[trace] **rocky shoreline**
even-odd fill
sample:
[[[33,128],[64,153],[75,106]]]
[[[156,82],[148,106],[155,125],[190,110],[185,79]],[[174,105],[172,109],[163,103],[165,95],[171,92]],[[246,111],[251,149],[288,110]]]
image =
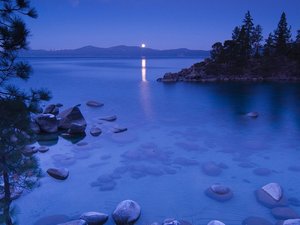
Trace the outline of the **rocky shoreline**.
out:
[[[198,82],[202,83],[217,82],[300,82],[300,76],[287,76],[283,74],[281,75],[267,76],[249,74],[239,75],[210,75],[206,73],[206,64],[207,63],[203,62],[195,64],[189,68],[182,69],[181,71],[173,73],[168,73],[164,74],[164,76],[157,79],[158,82],[170,83],[179,82]]]

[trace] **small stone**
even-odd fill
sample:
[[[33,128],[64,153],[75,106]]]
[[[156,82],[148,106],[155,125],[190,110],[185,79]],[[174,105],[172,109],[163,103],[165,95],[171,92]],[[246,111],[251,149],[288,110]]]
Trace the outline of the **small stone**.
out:
[[[116,120],[117,118],[117,116],[113,115],[114,116],[109,116],[101,118],[99,119],[102,120],[109,122],[112,122]]]
[[[217,220],[213,220],[211,221],[206,225],[226,225],[222,222]]]
[[[25,156],[29,157],[38,152],[38,149],[34,146],[25,146],[22,150],[22,154]]]
[[[83,214],[80,216],[80,220],[81,219],[87,222],[88,225],[103,225],[108,219],[108,215],[104,214],[105,213],[93,212],[87,212]]]
[[[113,131],[115,133],[120,133],[124,132],[128,130],[127,128],[114,128]]]
[[[287,199],[283,196],[281,197],[279,201],[277,201],[273,198],[266,192],[261,188],[256,191],[255,192],[256,198],[258,202],[267,207],[270,208],[285,206],[288,204],[288,203]]]
[[[250,112],[245,115],[252,118],[257,118],[259,115],[259,113],[257,112]]]
[[[59,169],[55,168],[51,168],[47,170],[47,173],[54,178],[59,180],[63,180],[67,179],[69,175],[69,171],[66,169]]]
[[[64,223],[57,224],[60,225],[89,225],[87,222],[81,219],[79,220],[75,220]]]
[[[91,127],[90,134],[95,137],[99,136],[102,132],[102,130],[101,129],[97,127],[93,127],[92,129]]]
[[[226,186],[219,184],[214,184],[205,191],[205,194],[209,197],[215,200],[222,202],[227,201],[231,199],[232,199],[233,195],[232,191]]]
[[[177,220],[173,218],[168,218],[163,221],[163,225],[180,225],[180,222]]]
[[[216,163],[212,162],[207,162],[202,165],[202,170],[206,175],[211,176],[219,176],[222,172],[222,170]]]
[[[270,183],[266,185],[261,188],[274,199],[274,200],[279,201],[281,198],[283,194],[281,186],[277,183]]]
[[[49,151],[49,147],[45,146],[40,146],[39,148],[38,146],[38,151],[42,153],[44,153],[48,151]]]
[[[105,104],[96,101],[90,100],[92,101],[88,101],[86,104],[87,106],[94,107],[101,107]]]

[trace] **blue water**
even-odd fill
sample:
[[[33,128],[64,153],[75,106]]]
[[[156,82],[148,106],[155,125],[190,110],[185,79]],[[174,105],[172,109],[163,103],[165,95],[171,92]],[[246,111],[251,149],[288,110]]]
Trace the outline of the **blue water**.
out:
[[[44,87],[49,88],[54,96],[50,103],[62,103],[65,108],[78,104],[88,123],[88,129],[97,124],[104,132],[98,137],[93,137],[88,133],[83,142],[88,142],[87,146],[78,146],[61,138],[56,145],[51,146],[49,152],[37,155],[45,175],[40,181],[40,186],[15,201],[16,217],[20,225],[42,224],[36,222],[45,217],[55,215],[64,215],[70,218],[76,218],[82,213],[88,211],[98,211],[110,214],[119,202],[126,199],[133,199],[142,206],[142,215],[137,224],[148,225],[155,221],[160,222],[169,217],[187,220],[196,225],[204,225],[213,219],[218,219],[229,225],[239,225],[247,216],[260,216],[276,223],[269,210],[256,201],[254,191],[269,182],[277,182],[281,184],[287,197],[300,198],[299,173],[288,168],[299,165],[300,155],[300,85],[283,83],[263,84],[242,84],[238,83],[208,84],[185,83],[171,84],[159,83],[155,80],[166,72],[177,71],[200,60],[198,59],[146,59],[146,67],[142,69],[142,61],[138,59],[120,59],[70,58],[46,59],[28,59],[35,71],[33,78],[23,86]],[[221,183],[230,187],[234,194],[233,199],[224,203],[208,198],[203,192],[213,183]],[[67,167],[70,171],[70,177],[65,181],[57,181],[45,174],[48,167]],[[212,161],[223,166],[222,173],[215,177],[206,175],[201,168],[203,164]],[[95,100],[105,103],[104,107],[98,109],[88,108],[84,103],[89,100]],[[98,124],[100,116],[118,115],[117,121]],[[259,176],[253,172],[258,168],[268,168],[270,173],[266,176]],[[261,115],[256,119],[247,118],[243,115],[250,111],[258,111]],[[119,126],[128,128],[127,133],[113,134],[111,129]],[[243,168],[244,163],[253,165],[253,168]],[[290,206],[299,213],[300,208]],[[111,217],[107,224],[113,224]],[[113,179],[108,180],[113,174]]]

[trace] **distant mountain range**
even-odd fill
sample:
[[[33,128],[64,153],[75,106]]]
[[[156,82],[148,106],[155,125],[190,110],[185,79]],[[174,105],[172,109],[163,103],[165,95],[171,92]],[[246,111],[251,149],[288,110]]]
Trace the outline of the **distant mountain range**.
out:
[[[122,45],[118,46],[106,48],[102,48],[91,46],[87,46],[80,48],[76,49],[56,50],[30,50],[22,51],[20,55],[22,57],[100,57],[107,58],[105,57],[120,58],[139,58],[143,57],[154,58],[190,58],[199,57],[201,58],[209,56],[209,51],[201,50],[192,50],[184,48],[176,49],[164,50],[160,50],[148,48],[143,48],[136,46],[126,46]]]

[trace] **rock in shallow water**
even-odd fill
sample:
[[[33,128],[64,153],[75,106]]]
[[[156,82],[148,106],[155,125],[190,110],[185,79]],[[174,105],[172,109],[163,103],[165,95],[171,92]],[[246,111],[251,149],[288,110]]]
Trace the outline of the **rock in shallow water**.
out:
[[[112,216],[114,220],[117,225],[131,225],[135,223],[138,219],[140,217],[141,211],[141,207],[135,201],[129,200],[124,200],[118,204],[112,215]]]
[[[222,173],[222,169],[214,162],[207,162],[202,165],[202,170],[206,175],[211,176],[218,176]]]
[[[36,122],[39,126],[42,132],[49,133],[56,133],[58,130],[58,121],[56,117],[52,114],[41,114],[37,116],[36,116],[35,120]]]
[[[274,200],[279,201],[281,198],[283,194],[281,186],[277,183],[270,183],[266,185],[261,188],[274,199]]]
[[[271,211],[272,215],[277,219],[282,220],[291,219],[295,219],[300,218],[299,214],[292,209],[287,207],[276,207],[278,208],[273,208]]]
[[[82,219],[78,220],[75,220],[64,223],[57,224],[60,225],[90,225],[84,220],[80,220]]]
[[[90,134],[95,137],[99,136],[102,132],[102,130],[101,129],[97,127],[93,127],[92,129],[91,127]]]
[[[252,118],[257,118],[259,115],[259,113],[257,112],[250,112],[245,115]]]
[[[283,195],[279,201],[277,201],[274,199],[262,189],[261,188],[256,191],[255,192],[256,198],[258,202],[265,206],[269,208],[279,207],[281,206],[285,206],[289,203],[288,202],[284,195]]]
[[[95,212],[87,212],[83,214],[80,216],[80,220],[81,219],[87,222],[88,225],[103,225],[108,219],[108,215],[103,213]]]
[[[217,220],[213,220],[211,221],[206,225],[226,225],[222,222]]]
[[[114,116],[109,116],[100,118],[100,120],[107,121],[108,122],[112,122],[116,120],[117,118],[117,116],[113,115]]]
[[[127,128],[113,128],[113,133],[120,133],[124,132],[128,130]]]
[[[209,197],[215,200],[222,202],[230,200],[233,196],[233,194],[231,190],[227,186],[219,184],[214,184],[205,191],[205,194]]]
[[[289,219],[284,221],[279,225],[300,225],[300,219]]]
[[[91,100],[87,102],[86,105],[92,107],[102,107],[104,104],[97,101]]]
[[[257,168],[253,170],[253,172],[255,175],[262,176],[268,176],[272,174],[272,171],[270,169],[266,168]]]
[[[69,171],[66,169],[51,168],[47,170],[47,173],[52,177],[59,180],[63,180],[67,179],[69,175]]]
[[[79,127],[84,128],[88,125],[87,124],[79,108],[80,107],[75,106],[65,110],[58,115],[59,121],[59,128],[62,129],[67,130],[72,128],[72,123],[73,125],[73,130]]]
[[[44,153],[48,151],[49,151],[49,147],[45,146],[40,146],[39,148],[38,146],[38,151],[42,153]]]
[[[252,217],[247,217],[247,218],[243,220],[242,225],[272,225],[274,224],[265,219],[264,218],[251,216]]]

